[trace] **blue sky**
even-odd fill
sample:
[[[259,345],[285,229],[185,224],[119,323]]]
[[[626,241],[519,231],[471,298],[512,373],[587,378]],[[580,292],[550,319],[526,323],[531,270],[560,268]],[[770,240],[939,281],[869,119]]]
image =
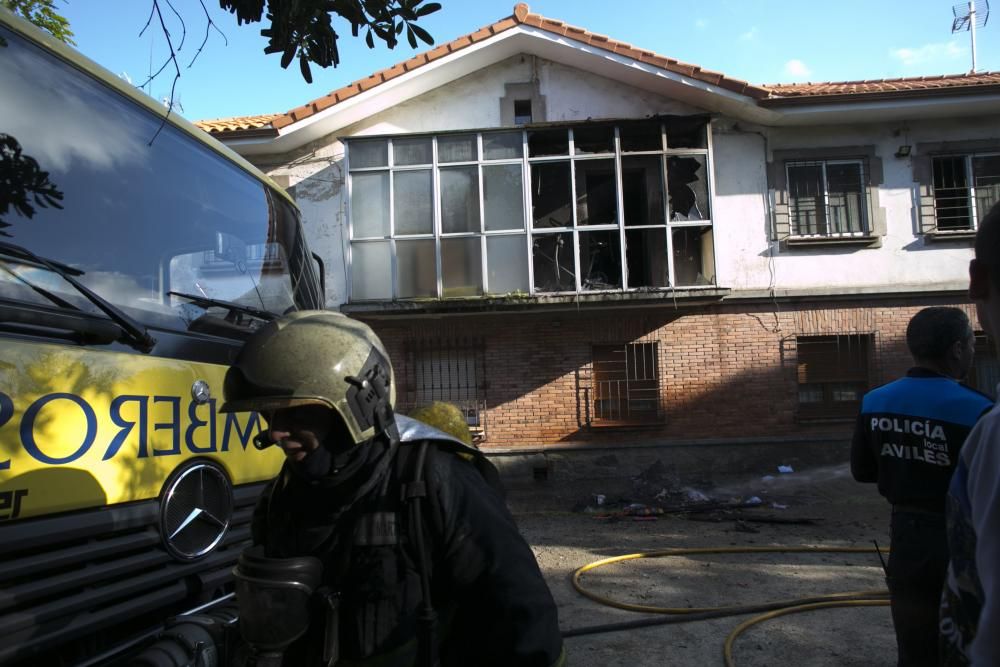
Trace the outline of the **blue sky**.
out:
[[[531,11],[754,83],[856,80],[968,72],[971,66],[969,33],[951,34],[952,6],[960,0],[846,0],[798,3],[774,0],[539,0],[529,3]],[[184,116],[194,120],[285,111],[414,54],[404,42],[391,51],[381,45],[370,51],[361,39],[351,39],[348,25],[339,24],[341,61],[339,68],[313,69],[314,83],[306,85],[294,63],[287,71],[280,68],[278,55],[264,56],[260,25],[240,26],[212,0],[204,2],[228,40],[228,46],[214,30],[194,66],[187,68],[205,34],[206,21],[198,0],[172,0],[187,23],[187,39],[179,55],[181,74],[177,89]],[[148,0],[68,0],[60,8],[72,25],[78,50],[115,73],[126,73],[137,86],[169,55],[161,32],[153,26],[140,38],[151,4]],[[512,14],[512,0],[439,0],[444,8],[420,22],[441,44]],[[1000,71],[1000,14],[977,32],[977,70]],[[172,73],[167,71],[152,83],[150,93],[159,99],[169,94]],[[166,14],[175,37],[181,33],[177,21]]]

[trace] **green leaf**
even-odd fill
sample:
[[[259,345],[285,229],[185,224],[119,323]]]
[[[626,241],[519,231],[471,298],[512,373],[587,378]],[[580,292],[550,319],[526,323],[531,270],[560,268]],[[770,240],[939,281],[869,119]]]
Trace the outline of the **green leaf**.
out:
[[[309,59],[304,55],[299,56],[300,69],[301,73],[306,82],[310,84],[312,83],[312,78],[310,69],[309,64]]]
[[[428,15],[441,9],[441,4],[434,2],[423,5],[416,9],[416,16],[421,17]]]
[[[433,45],[434,41],[433,37],[425,30],[417,25],[412,24],[408,26],[424,43],[429,45]],[[412,45],[416,48],[415,44]]]

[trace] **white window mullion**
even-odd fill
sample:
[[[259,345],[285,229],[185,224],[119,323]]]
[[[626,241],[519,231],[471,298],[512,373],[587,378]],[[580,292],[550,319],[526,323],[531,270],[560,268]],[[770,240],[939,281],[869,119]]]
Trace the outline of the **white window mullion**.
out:
[[[389,181],[388,179],[389,217],[389,235],[390,263],[391,294],[393,300],[399,299],[398,272],[398,264],[396,251],[395,234],[394,205],[394,175],[393,142],[390,138],[387,142],[387,148],[388,154],[387,158]]]
[[[443,298],[443,269],[441,239],[441,214],[440,180],[438,164],[438,155],[437,136],[432,138],[432,164],[433,204],[433,226],[435,242],[435,254],[437,298]]]
[[[975,178],[972,167],[972,154],[967,154],[964,160],[967,181],[969,184],[969,203],[972,226],[973,230],[978,229],[979,219],[977,208],[977,204]]]
[[[571,234],[575,271],[575,291],[578,293],[582,292],[581,260],[580,256],[579,231],[578,225],[575,168],[576,162],[573,158],[574,148],[574,138],[572,129],[570,128],[568,141],[569,151],[571,198],[570,202],[572,230]],[[561,280],[561,277],[557,277],[557,281]]]
[[[482,290],[484,295],[488,293],[488,282],[485,228],[485,214],[484,191],[485,186],[484,181],[483,166],[480,162],[477,166],[478,182],[478,200],[480,227],[478,236],[481,250],[480,256],[481,264],[481,278]]]
[[[668,174],[667,175],[668,166],[667,155],[661,155],[661,185],[664,194],[663,198],[664,218],[665,222],[663,230],[666,235],[666,248],[668,271],[668,280],[669,286],[673,289],[676,285],[674,265],[674,258],[672,246],[672,228],[670,222],[670,218]]]
[[[829,196],[827,176],[827,164],[825,160],[821,162],[822,183],[824,212],[826,224],[826,235],[828,236],[833,234],[831,227],[832,219],[830,212]]]
[[[616,198],[616,219],[618,224],[621,277],[622,286],[620,291],[627,291],[629,286],[626,256],[626,241],[624,221],[624,202],[621,157],[619,128],[615,125],[613,138],[614,146],[614,159]]]
[[[346,182],[346,200],[344,208],[346,219],[346,225],[348,237],[348,241],[343,251],[345,254],[345,265],[348,301],[352,300],[353,294],[353,274],[352,263],[353,255],[352,251],[353,241],[353,221],[351,213],[351,196],[353,185],[353,179],[350,171],[349,152],[349,146],[350,142],[345,141],[343,145],[344,151],[343,167],[344,171],[347,175]],[[323,294],[323,305],[325,306],[327,295]]]
[[[528,159],[528,152],[527,131],[522,129],[522,156],[521,160],[522,168],[522,186],[526,244],[527,248],[527,265],[529,277],[528,294],[534,294],[535,286],[533,272],[533,232],[531,179],[530,166]]]

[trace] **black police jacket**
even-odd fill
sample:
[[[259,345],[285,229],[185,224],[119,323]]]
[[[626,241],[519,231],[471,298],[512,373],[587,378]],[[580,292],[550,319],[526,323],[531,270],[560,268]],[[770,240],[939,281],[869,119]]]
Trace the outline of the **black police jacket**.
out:
[[[851,468],[854,478],[861,482],[877,482],[879,491],[892,504],[943,513],[946,493],[962,444],[980,416],[992,408],[992,400],[987,396],[953,379],[924,368],[917,367],[909,370],[905,377],[870,391],[863,399],[852,440]]]
[[[547,667],[564,662],[556,606],[531,550],[520,534],[502,496],[495,468],[477,451],[423,423],[397,415],[401,441],[395,450],[379,439],[361,446],[371,448],[370,461],[353,475],[360,479],[335,485],[309,483],[294,474],[287,463],[262,496],[256,508],[253,525],[254,543],[263,544],[270,557],[317,556],[324,562],[324,583],[340,596],[338,616],[340,666],[403,667],[417,664],[417,612],[422,599],[414,521],[408,505],[419,443],[428,442],[425,478],[426,500],[423,511],[424,552],[430,565],[430,585],[436,614],[437,653],[442,667],[463,666]],[[285,665],[316,665],[324,631],[318,612],[308,634],[286,653]],[[358,499],[351,496],[385,457],[393,457],[383,479]]]

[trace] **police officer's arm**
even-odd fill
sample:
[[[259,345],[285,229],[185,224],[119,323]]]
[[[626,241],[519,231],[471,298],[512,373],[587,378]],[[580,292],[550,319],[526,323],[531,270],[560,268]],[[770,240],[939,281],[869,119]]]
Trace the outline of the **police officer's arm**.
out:
[[[878,463],[870,443],[870,430],[868,425],[869,417],[862,412],[857,416],[851,447],[851,471],[855,481],[871,483],[878,481]]]
[[[437,490],[445,535],[441,546],[444,563],[435,563],[434,576],[444,575],[449,578],[450,588],[458,603],[455,629],[461,636],[456,640],[474,649],[479,657],[474,663],[481,666],[530,667],[548,667],[562,663],[563,655],[556,606],[531,549],[520,534],[501,496],[486,483],[473,464],[446,453],[437,453],[446,465],[434,466],[432,488]]]

